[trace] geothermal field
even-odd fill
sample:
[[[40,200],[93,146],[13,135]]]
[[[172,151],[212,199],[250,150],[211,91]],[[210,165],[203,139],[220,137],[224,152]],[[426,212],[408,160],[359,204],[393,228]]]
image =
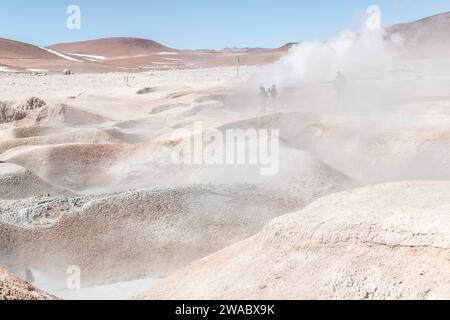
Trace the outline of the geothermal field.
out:
[[[138,39],[104,39],[99,43],[60,44],[45,49],[0,38],[0,299],[444,299],[450,299],[450,70],[449,13],[387,28],[344,31],[327,40],[287,45],[278,49],[183,52]],[[279,94],[273,99],[263,97],[259,87],[271,88],[275,83]],[[229,133],[245,133],[244,139],[237,138],[231,153]],[[208,158],[205,151],[214,141],[217,147]],[[239,76],[235,63],[240,56]]]

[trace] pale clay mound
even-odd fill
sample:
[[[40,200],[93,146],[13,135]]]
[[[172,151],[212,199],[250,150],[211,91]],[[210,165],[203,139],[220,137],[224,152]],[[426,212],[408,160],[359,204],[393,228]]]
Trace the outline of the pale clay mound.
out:
[[[50,126],[62,126],[75,127],[80,126],[84,127],[88,126],[99,125],[110,120],[98,114],[91,112],[62,103],[58,103],[53,105],[49,105],[44,101],[36,97],[33,97],[19,103],[5,102],[0,101],[0,124],[9,123],[14,123],[23,127]]]
[[[107,131],[99,129],[71,129],[69,128],[63,131],[55,127],[54,129],[54,133],[50,133],[53,129],[49,129],[49,132],[40,136],[34,136],[19,138],[1,139],[1,130],[0,133],[0,154],[4,153],[17,147],[30,146],[72,144],[97,144],[120,143],[122,138],[123,141],[126,137],[121,137],[120,131],[116,130]]]
[[[66,104],[57,104],[50,107],[41,108],[43,109],[36,115],[35,121],[41,125],[49,124],[50,125],[58,124],[75,127],[78,126],[87,126],[98,125],[110,120],[100,115],[87,111],[76,108]]]
[[[450,190],[450,181],[438,182],[408,182],[377,185],[325,197],[301,211],[275,219],[261,232],[253,237],[196,262],[166,278],[156,288],[141,295],[141,299],[450,299],[450,201],[448,197]]]
[[[200,184],[227,185],[231,186],[241,184],[243,174],[245,174],[245,183],[257,186],[261,190],[274,195],[291,197],[305,205],[325,195],[355,187],[358,183],[323,163],[305,152],[293,149],[281,144],[280,149],[280,161],[277,175],[261,176],[261,169],[265,166],[241,165],[175,165],[171,159],[173,149],[165,144],[161,145],[146,146],[126,153],[126,157],[119,157],[117,161],[111,165],[108,171],[110,176],[115,178],[122,183],[116,186],[114,191],[119,191],[123,188],[145,188],[150,178],[156,186]]]
[[[7,164],[0,164],[0,200],[10,200],[28,198],[38,195],[67,196],[73,195],[73,193],[60,187],[54,186],[46,182],[28,170],[18,166]]]
[[[392,181],[434,179],[450,179],[450,163],[448,156],[450,149],[450,133],[448,126],[430,125],[414,128],[402,128],[386,131],[372,131],[361,128],[355,128],[324,124],[309,125],[297,137],[296,141],[309,150],[316,157],[343,173],[363,183],[378,183],[386,181]]]
[[[8,151],[0,155],[0,161],[11,163],[24,167],[31,171],[46,181],[70,190],[81,190],[94,187],[98,185],[118,183],[107,173],[108,166],[111,165],[120,154],[124,154],[130,147],[114,144],[68,144],[18,147]]]
[[[35,288],[30,284],[23,280],[13,275],[0,267],[0,300],[56,300],[56,297],[55,297]]]
[[[359,185],[351,179],[304,152],[289,147],[282,143],[280,147],[280,161],[278,174],[271,176],[261,176],[261,167],[236,165],[221,166],[201,165],[177,165],[170,159],[174,150],[168,141],[153,141],[131,145],[117,143],[128,139],[115,129],[109,130],[87,129],[73,129],[63,133],[16,139],[10,139],[0,144],[0,151],[5,151],[0,156],[0,160],[25,167],[49,183],[80,192],[88,193],[93,191],[105,193],[147,188],[150,182],[153,187],[165,187],[169,185],[222,184],[232,185],[242,183],[241,176],[244,171],[246,176],[245,182],[280,195],[284,194],[297,199],[306,205],[324,195],[354,187]],[[281,114],[270,117],[277,124],[285,116]],[[283,130],[284,137],[289,137],[292,133],[288,130]]]
[[[150,277],[162,276],[191,262],[259,232],[268,220],[294,210],[298,205],[295,200],[257,193],[251,186],[238,188],[194,186],[182,188],[166,188],[161,190],[133,192],[91,197],[82,197],[73,199],[44,197],[16,201],[2,202],[0,230],[0,264],[17,273],[29,268],[41,276],[55,282],[55,286],[64,286],[67,266],[76,264],[83,270],[83,285],[92,285]]]
[[[37,137],[43,137],[56,134],[61,134],[67,131],[67,128],[59,127],[34,126],[16,127],[10,126],[10,127],[0,130],[0,141],[6,141],[14,139],[21,139]]]

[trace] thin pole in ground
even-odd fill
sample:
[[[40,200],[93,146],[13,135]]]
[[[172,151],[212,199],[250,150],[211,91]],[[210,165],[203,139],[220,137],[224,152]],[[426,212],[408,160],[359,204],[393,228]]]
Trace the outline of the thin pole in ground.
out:
[[[239,81],[240,77],[240,57],[239,55],[236,59],[236,68],[237,78]]]

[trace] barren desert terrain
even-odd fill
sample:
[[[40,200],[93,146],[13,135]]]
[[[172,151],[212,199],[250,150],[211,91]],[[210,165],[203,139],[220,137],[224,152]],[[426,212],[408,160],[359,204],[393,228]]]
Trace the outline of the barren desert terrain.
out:
[[[189,52],[168,48],[147,39],[117,38],[41,47],[0,39],[0,145],[0,266],[31,283],[22,282],[5,271],[0,271],[0,298],[141,299],[450,299],[450,285],[450,60],[431,47],[449,48],[438,36],[449,32],[448,13],[406,25],[394,26],[382,31],[343,32],[328,41],[297,44],[275,49],[248,49],[237,52]],[[204,132],[226,133],[233,129],[279,131],[278,160],[276,174],[262,175],[261,164],[175,163],[173,153]],[[67,270],[72,266],[80,267],[82,290],[67,290]],[[276,84],[280,93],[276,102],[261,101],[260,86],[268,87]],[[240,77],[236,75],[235,56],[241,56]],[[434,31],[424,44],[423,33]],[[36,290],[30,284],[53,295]]]

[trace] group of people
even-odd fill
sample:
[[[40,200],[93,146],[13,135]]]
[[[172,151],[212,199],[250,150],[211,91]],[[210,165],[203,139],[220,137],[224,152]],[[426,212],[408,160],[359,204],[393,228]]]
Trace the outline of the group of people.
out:
[[[276,85],[274,84],[271,88],[267,89],[261,85],[260,89],[261,105],[262,111],[263,113],[267,112],[269,104],[271,104],[272,110],[276,111],[277,109],[278,111],[278,90]]]
[[[278,111],[279,107],[279,101],[278,103],[279,94],[277,86],[274,84],[273,86],[267,89],[263,86],[260,87],[260,101],[262,114],[266,112],[270,109],[273,111]],[[342,102],[345,96],[347,89],[347,79],[341,71],[338,71],[336,77],[334,81],[334,85],[336,93],[338,100]]]

